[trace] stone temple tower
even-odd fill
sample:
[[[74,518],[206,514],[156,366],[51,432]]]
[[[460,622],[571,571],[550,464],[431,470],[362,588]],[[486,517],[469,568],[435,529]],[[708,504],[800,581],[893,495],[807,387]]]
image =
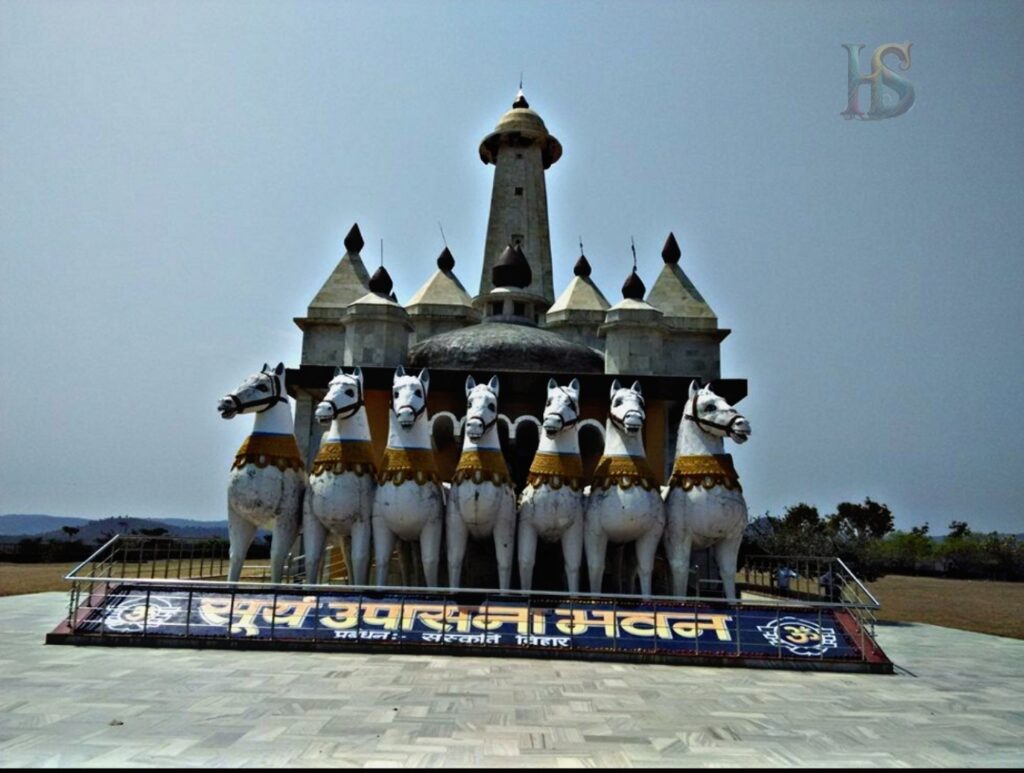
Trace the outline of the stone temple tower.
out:
[[[482,298],[493,290],[492,269],[508,247],[518,247],[529,263],[532,275],[531,284],[521,289],[527,294],[537,297],[538,311],[543,312],[554,300],[551,253],[545,177],[545,170],[558,161],[562,154],[561,144],[548,131],[541,117],[530,109],[521,88],[511,109],[502,116],[493,132],[482,140],[479,151],[482,162],[495,165],[493,185],[479,292]]]

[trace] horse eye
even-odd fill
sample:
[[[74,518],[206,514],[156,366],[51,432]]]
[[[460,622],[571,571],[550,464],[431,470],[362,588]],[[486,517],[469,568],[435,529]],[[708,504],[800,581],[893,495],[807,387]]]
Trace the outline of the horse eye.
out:
[[[255,386],[255,387],[258,391],[263,392],[268,392],[270,391],[269,387],[266,384],[260,383]]]
[[[354,397],[354,390],[350,389],[345,389],[345,394],[349,397]]]

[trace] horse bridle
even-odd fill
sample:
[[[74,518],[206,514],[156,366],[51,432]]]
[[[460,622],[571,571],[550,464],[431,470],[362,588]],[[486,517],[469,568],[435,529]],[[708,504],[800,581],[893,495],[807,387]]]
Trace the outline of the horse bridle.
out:
[[[356,381],[357,395],[357,401],[349,406],[339,409],[333,400],[326,397],[322,402],[326,403],[331,406],[333,413],[332,420],[339,419],[346,419],[355,415],[364,405],[364,398],[361,380],[357,378],[352,380]],[[346,411],[343,416],[342,411]]]
[[[393,396],[389,402],[391,411],[398,418],[398,412],[403,408],[408,408],[412,410],[414,421],[418,419],[423,414],[426,409],[426,400],[424,396],[423,403],[420,408],[414,409],[411,404],[400,406],[398,410],[395,409]]]
[[[737,412],[730,420],[728,424],[722,424],[704,419],[700,418],[697,414],[697,399],[699,395],[695,393],[692,400],[690,415],[685,415],[684,418],[694,422],[703,431],[707,433],[707,427],[723,430],[727,434],[731,434],[733,430],[733,425],[743,417]]]
[[[495,416],[490,422],[486,422],[481,419],[479,419],[483,425],[482,434],[486,434],[496,423],[498,419],[497,411],[495,411]],[[467,414],[466,421],[466,425],[471,420]]]
[[[280,402],[287,402],[287,397],[281,395],[281,384],[276,374],[268,373],[264,371],[260,375],[268,377],[271,383],[271,393],[268,397],[247,403],[243,403],[234,392],[227,396],[232,402],[235,408],[235,413],[242,413],[244,409],[262,406],[257,412],[260,413],[264,412]]]
[[[574,416],[571,420],[567,421],[562,417],[560,412],[557,414],[562,422],[562,430],[575,426],[580,420],[580,413],[577,401],[567,389],[557,384],[559,390],[563,392],[568,399],[570,408],[574,411]]]
[[[645,424],[646,418],[645,410],[646,406],[644,397],[636,392],[631,390],[625,390],[633,393],[638,399],[643,410],[632,409],[626,412],[621,420],[611,411],[609,411],[609,417],[613,424],[621,428],[624,432],[628,432],[624,422],[624,418],[632,414],[638,414],[641,418],[641,422]]]

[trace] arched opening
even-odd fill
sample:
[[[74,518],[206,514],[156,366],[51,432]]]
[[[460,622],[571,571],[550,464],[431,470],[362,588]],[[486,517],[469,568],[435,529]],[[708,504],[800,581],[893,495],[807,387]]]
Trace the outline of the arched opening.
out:
[[[578,433],[584,478],[588,483],[593,475],[594,470],[604,450],[604,431],[600,424],[591,418],[580,422]]]
[[[431,429],[439,475],[442,480],[450,480],[455,470],[461,450],[457,435],[460,422],[453,414],[446,412],[440,412],[431,418]]]
[[[506,452],[506,459],[509,463],[510,468],[517,494],[525,487],[529,468],[536,453],[539,443],[540,421],[532,416],[522,416],[517,418],[513,425],[513,435],[511,439],[511,452]]]

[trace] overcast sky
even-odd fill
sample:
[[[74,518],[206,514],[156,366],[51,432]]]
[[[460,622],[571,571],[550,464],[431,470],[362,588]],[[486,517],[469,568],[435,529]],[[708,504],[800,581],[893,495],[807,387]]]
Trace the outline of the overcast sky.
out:
[[[671,229],[682,244],[682,266],[732,333],[722,344],[722,376],[748,379],[753,440],[732,452],[754,515],[806,500],[828,513],[838,501],[872,498],[890,504],[902,529],[928,520],[940,534],[954,517],[983,530],[1024,531],[1021,390],[1024,379],[1024,158],[1020,85],[1024,80],[1024,4],[1017,2],[415,3],[1,2],[0,28],[0,512],[224,518],[227,468],[251,421],[219,419],[215,400],[266,361],[298,365],[302,337],[294,323],[341,256],[343,234],[358,220],[372,267],[381,237],[400,301],[407,300],[433,269],[442,221],[463,282],[474,293],[478,285],[493,168],[480,164],[476,146],[512,102],[521,70],[528,99],[566,149],[547,177],[557,294],[568,283],[581,234],[596,280],[613,303],[628,270],[630,236],[636,239],[640,273],[650,287],[661,265],[660,246]],[[842,43],[863,43],[862,70],[877,45],[910,41],[916,103],[906,115],[883,121],[846,121],[847,59]]]

